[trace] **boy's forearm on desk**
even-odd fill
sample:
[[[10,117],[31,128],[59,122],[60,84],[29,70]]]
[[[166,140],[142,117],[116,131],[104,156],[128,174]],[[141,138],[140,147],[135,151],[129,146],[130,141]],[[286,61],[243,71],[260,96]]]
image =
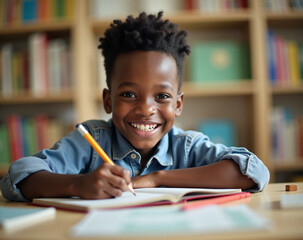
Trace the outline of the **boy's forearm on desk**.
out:
[[[255,185],[254,181],[246,176],[242,174],[237,164],[230,160],[224,160],[217,163],[201,167],[174,170],[164,171],[160,171],[156,174],[158,179],[157,178],[157,183],[162,186],[179,187],[184,187],[217,188],[237,188],[248,189],[254,187]]]
[[[28,177],[19,183],[18,186],[24,197],[30,200],[37,197],[55,197],[53,196],[60,197],[75,196],[77,195],[75,186],[78,178],[81,176],[79,175],[75,175],[57,174],[44,171],[40,171],[33,174]]]

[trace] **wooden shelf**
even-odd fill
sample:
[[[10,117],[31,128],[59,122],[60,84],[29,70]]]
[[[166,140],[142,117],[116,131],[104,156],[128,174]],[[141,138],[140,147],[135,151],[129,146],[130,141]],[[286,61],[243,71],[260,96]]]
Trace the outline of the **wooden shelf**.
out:
[[[266,17],[268,21],[276,21],[293,20],[303,20],[303,11],[289,11],[287,12],[268,12],[266,13]]]
[[[210,14],[204,14],[198,11],[180,11],[173,14],[169,14],[165,15],[165,18],[168,19],[184,28],[204,28],[225,26],[239,26],[247,23],[251,18],[251,12],[248,10],[238,10],[236,11],[229,12]],[[112,19],[91,19],[90,21],[91,27],[95,33],[103,33],[105,29],[109,27],[112,22]]]
[[[303,171],[303,159],[296,159],[292,162],[294,163],[277,163],[273,164],[275,171]]]
[[[0,105],[12,105],[19,104],[17,105],[28,104],[38,104],[51,103],[72,102],[73,100],[73,93],[70,89],[65,91],[61,91],[60,93],[53,94],[55,93],[50,94],[50,93],[39,96],[34,96],[30,93],[28,92],[24,92],[16,94],[15,96],[9,97],[0,96]]]
[[[285,94],[283,95],[290,94],[303,94],[303,86],[293,87],[294,86],[290,86],[288,87],[272,87],[270,88],[270,92],[273,94],[281,95]]]
[[[182,91],[183,91],[186,97],[198,97],[219,96],[240,96],[251,95],[254,93],[254,89],[252,81],[242,81],[230,83],[205,84],[200,83],[188,82],[184,82],[182,87]]]
[[[70,30],[73,28],[74,24],[72,20],[64,20],[60,21],[55,21],[43,22],[39,22],[24,24],[18,24],[7,26],[1,27],[0,30],[0,35],[11,35],[24,34],[41,31],[46,31],[50,32],[51,31],[57,31]]]
[[[244,22],[248,22],[250,20],[251,16],[251,12],[248,10],[236,10],[234,11],[226,12],[210,13],[212,14],[207,13],[203,13],[199,11],[185,11],[179,12],[175,14],[169,15],[168,13],[167,18],[180,25],[188,25],[192,26],[198,24],[201,26],[210,27],[215,26],[213,25],[218,25],[222,26],[222,24],[225,26],[229,25],[240,24]]]

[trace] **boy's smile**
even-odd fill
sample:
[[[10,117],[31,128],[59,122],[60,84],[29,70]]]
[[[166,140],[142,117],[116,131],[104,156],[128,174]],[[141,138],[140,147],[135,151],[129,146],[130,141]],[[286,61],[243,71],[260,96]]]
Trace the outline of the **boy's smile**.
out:
[[[154,147],[161,139],[174,125],[175,117],[181,114],[183,102],[183,93],[178,93],[178,84],[177,67],[174,58],[164,53],[152,51],[136,51],[120,55],[116,60],[114,65],[110,82],[110,91],[104,90],[103,96],[105,109],[107,113],[112,113],[113,122],[122,135],[131,143],[142,156],[142,158],[146,158],[151,154]]]

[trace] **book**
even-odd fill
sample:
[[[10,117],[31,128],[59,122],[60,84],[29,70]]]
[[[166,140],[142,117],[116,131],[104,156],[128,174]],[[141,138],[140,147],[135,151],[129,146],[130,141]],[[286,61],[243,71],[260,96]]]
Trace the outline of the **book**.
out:
[[[220,41],[216,42],[202,42],[198,43],[193,46],[192,54],[190,58],[190,77],[191,81],[196,82],[231,82],[250,79],[251,78],[250,61],[250,54],[248,44],[244,43],[235,42],[229,41]]]
[[[277,78],[276,67],[277,69],[277,60],[275,48],[275,43],[274,45],[275,39],[275,35],[273,31],[269,30],[268,29],[267,36],[267,58],[268,66],[269,78],[272,85],[275,85]]]
[[[289,57],[290,73],[290,77],[292,85],[293,86],[297,87],[300,86],[300,70],[299,47],[297,42],[293,41],[288,41]]]
[[[299,61],[300,73],[301,85],[303,82],[303,43],[299,43],[298,45],[299,51]]]
[[[135,189],[136,196],[129,192],[123,192],[122,196],[114,198],[109,199],[87,200],[76,198],[34,198],[32,204],[42,206],[49,206],[67,210],[82,211],[87,212],[91,210],[98,209],[118,209],[122,208],[165,205],[173,204],[184,203],[191,200],[208,198],[240,193],[242,189],[219,189],[197,188],[164,188],[147,188]]]
[[[38,96],[42,96],[47,92],[48,86],[48,78],[47,80],[48,74],[46,56],[47,41],[47,37],[46,34],[42,33],[34,33],[36,34],[32,34],[29,38],[29,47],[30,69],[30,82],[31,90],[32,94]]]
[[[10,149],[9,144],[8,130],[5,125],[6,124],[0,124],[0,161],[0,167],[3,166],[9,166],[11,157]]]
[[[212,119],[210,120],[205,120],[200,123],[198,127],[198,130],[209,137],[211,141],[215,143],[219,143],[223,144],[227,146],[236,146],[237,144],[236,129],[235,123],[231,120],[225,119]]]
[[[24,152],[22,140],[23,138],[22,134],[21,117],[18,115],[14,114],[7,116],[7,121],[8,131],[9,141],[11,156],[11,161],[15,161],[24,156]]]
[[[12,93],[13,93],[12,88],[12,64],[13,47],[11,43],[6,43],[8,44],[4,44],[1,49],[1,76],[2,80],[1,85],[1,94],[5,97],[11,97]]]
[[[37,0],[23,0],[22,3],[22,21],[23,23],[32,22],[36,20],[37,18]]]
[[[52,219],[55,217],[56,212],[55,208],[28,208],[6,207],[0,207],[0,228],[1,228],[5,231],[16,231],[41,222]]]

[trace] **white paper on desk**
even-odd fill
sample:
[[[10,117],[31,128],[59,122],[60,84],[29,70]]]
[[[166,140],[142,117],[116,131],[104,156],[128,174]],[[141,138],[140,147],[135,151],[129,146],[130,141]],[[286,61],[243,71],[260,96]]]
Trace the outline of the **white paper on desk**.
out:
[[[75,237],[89,237],[112,236],[150,235],[168,235],[203,233],[207,233],[264,229],[269,227],[269,222],[265,219],[258,215],[246,205],[241,205],[226,207],[220,207],[215,205],[189,211],[183,211],[176,207],[161,207],[115,210],[95,210],[86,215],[79,223],[72,227],[71,234]]]

